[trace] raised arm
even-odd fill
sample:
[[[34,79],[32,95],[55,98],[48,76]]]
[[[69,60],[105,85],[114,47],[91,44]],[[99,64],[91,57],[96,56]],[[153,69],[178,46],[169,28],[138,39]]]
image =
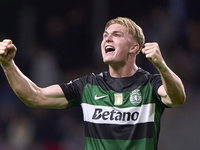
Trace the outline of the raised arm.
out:
[[[53,85],[45,88],[41,88],[39,87],[23,74],[16,65],[13,59],[16,53],[16,48],[14,44],[13,44],[11,40],[5,40],[2,42],[0,42],[0,62],[9,83],[11,87],[16,94],[27,106],[32,107],[45,108],[49,108],[58,109],[67,108],[68,104],[68,102],[65,97],[63,92],[59,85]]]
[[[151,63],[156,67],[160,74],[162,79],[163,84],[158,90],[158,94],[161,96],[162,102],[168,106],[172,107],[175,106],[182,104],[185,102],[186,96],[184,86],[180,78],[168,67],[163,58],[161,54],[160,49],[157,43],[146,43],[145,46],[146,47],[142,49],[142,51],[146,56]]]

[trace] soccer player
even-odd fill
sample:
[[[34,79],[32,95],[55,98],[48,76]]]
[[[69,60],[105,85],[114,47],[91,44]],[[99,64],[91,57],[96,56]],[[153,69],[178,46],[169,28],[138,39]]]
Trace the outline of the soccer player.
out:
[[[16,52],[16,48],[12,41],[7,39],[0,43],[0,62],[10,85],[16,94],[27,106],[32,107],[60,109],[70,108],[77,105],[82,107],[84,117],[85,129],[85,150],[155,150],[157,147],[160,124],[160,119],[163,112],[166,107],[173,107],[184,103],[186,98],[184,87],[181,80],[166,64],[161,54],[158,43],[144,43],[145,40],[142,29],[134,22],[130,19],[125,17],[118,17],[107,22],[103,36],[101,47],[103,61],[108,64],[109,70],[96,75],[92,74],[79,78],[68,83],[54,85],[44,88],[40,88],[24,75],[15,64],[13,59]],[[136,65],[136,56],[141,50],[144,55],[157,69],[160,74],[151,74]]]

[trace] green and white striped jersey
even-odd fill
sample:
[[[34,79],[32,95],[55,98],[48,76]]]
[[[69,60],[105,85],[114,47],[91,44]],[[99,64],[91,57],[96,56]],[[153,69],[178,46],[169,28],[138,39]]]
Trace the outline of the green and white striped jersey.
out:
[[[92,74],[75,80],[68,84],[62,84],[60,85],[69,103],[69,107],[78,106],[82,107],[85,126],[85,150],[155,150],[157,146],[160,124],[160,119],[165,107],[165,106],[161,101],[161,99],[157,92],[158,89],[162,84],[160,75],[152,75],[140,68],[133,76],[122,78],[114,78],[109,75],[109,72],[103,72],[97,75]]]

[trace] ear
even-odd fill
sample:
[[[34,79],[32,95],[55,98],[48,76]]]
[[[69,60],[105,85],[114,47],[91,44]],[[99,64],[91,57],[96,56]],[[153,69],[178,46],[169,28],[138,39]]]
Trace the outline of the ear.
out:
[[[129,53],[136,53],[139,49],[139,45],[140,44],[136,43],[130,48]]]

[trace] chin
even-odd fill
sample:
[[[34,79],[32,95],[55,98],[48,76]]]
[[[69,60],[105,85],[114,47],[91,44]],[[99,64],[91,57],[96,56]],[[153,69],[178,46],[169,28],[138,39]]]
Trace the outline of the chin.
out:
[[[110,64],[110,62],[108,61],[102,61],[106,64]]]
[[[109,64],[113,62],[112,60],[107,59],[103,59],[103,61],[105,64]]]
[[[106,63],[104,64],[110,65],[113,66],[111,65],[117,64],[117,62],[109,60],[107,60],[103,62]]]

